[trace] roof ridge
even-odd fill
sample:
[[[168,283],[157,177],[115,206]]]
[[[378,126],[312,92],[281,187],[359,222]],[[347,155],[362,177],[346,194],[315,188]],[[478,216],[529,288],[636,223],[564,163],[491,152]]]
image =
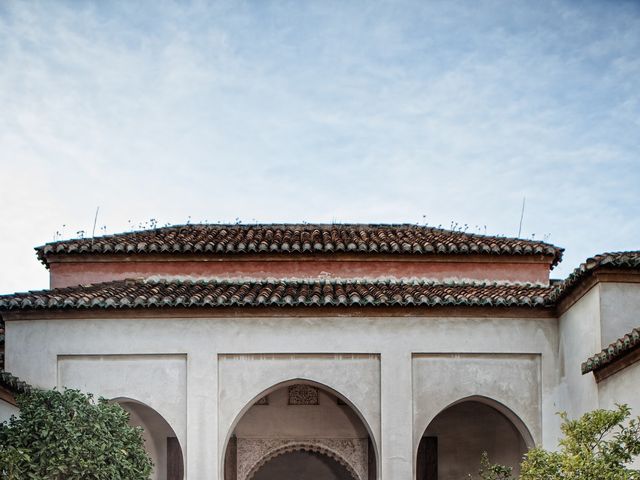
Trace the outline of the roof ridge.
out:
[[[176,225],[94,237],[54,241],[35,248],[39,259],[47,266],[47,255],[66,254],[105,254],[109,255],[126,254],[192,254],[209,255],[242,254],[367,254],[397,255],[402,254],[425,255],[497,255],[553,257],[552,266],[561,260],[563,249],[543,241],[494,235],[486,235],[459,230],[450,230],[418,224],[368,224],[348,223],[312,224],[308,223],[286,224],[266,224],[198,224]]]
[[[34,248],[39,249],[49,245],[53,245],[62,243],[124,237],[142,233],[157,232],[177,229],[200,228],[233,229],[268,228],[333,228],[337,227],[354,228],[400,228],[424,230],[449,234],[478,238],[514,240],[552,246],[556,248],[563,249],[543,240],[528,239],[520,237],[497,234],[492,235],[419,224],[402,222],[381,223],[335,222],[304,223],[296,222],[280,222],[270,223],[262,222],[258,223],[200,223],[174,224],[151,228],[146,228],[84,238],[73,238],[48,242]]]

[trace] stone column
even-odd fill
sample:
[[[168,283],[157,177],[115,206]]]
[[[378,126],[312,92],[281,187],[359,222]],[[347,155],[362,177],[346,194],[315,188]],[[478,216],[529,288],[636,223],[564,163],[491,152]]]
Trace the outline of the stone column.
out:
[[[213,353],[189,353],[187,361],[187,438],[188,448],[185,448],[186,462],[185,480],[213,480],[219,478],[217,423],[217,356]]]
[[[412,360],[410,352],[397,349],[383,352],[381,356],[381,421],[382,427],[381,462],[381,480],[413,480],[413,430],[412,407]]]

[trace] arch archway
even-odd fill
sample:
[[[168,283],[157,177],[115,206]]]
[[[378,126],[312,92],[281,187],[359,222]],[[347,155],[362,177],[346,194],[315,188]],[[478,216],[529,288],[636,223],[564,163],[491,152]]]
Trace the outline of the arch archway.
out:
[[[480,396],[471,396],[456,401],[440,411],[430,422],[420,439],[416,455],[416,480],[455,480],[477,475],[482,454],[486,451],[491,462],[512,466],[517,477],[520,461],[528,449],[534,446],[533,438],[523,421],[506,406],[489,398]]]
[[[304,480],[359,480],[358,474],[349,463],[339,454],[327,448],[311,443],[293,443],[267,453],[247,474],[247,480],[268,480],[280,478],[294,478]],[[314,462],[309,462],[309,458],[318,460]]]
[[[224,458],[224,480],[248,480],[263,466],[275,458],[295,452],[312,452],[329,458],[341,465],[356,480],[375,480],[377,476],[377,454],[370,428],[350,401],[338,392],[325,385],[307,379],[297,378],[276,384],[257,395],[245,406],[234,421],[227,436]]]
[[[142,427],[146,450],[154,464],[151,479],[156,480],[183,480],[184,474],[184,461],[181,447],[174,430],[164,418],[155,410],[144,403],[133,399],[120,397],[120,398],[111,399],[129,413],[129,423],[133,426]]]

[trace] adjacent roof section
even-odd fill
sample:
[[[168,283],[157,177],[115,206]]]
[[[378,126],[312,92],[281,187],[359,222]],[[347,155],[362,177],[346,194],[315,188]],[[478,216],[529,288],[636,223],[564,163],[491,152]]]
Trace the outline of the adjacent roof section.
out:
[[[8,372],[4,371],[0,371],[0,387],[10,392],[14,395],[22,394],[31,392],[33,388],[28,384],[17,377]]]
[[[611,269],[623,271],[638,271],[640,268],[640,251],[626,251],[624,252],[613,252],[600,254],[588,259],[573,271],[558,287],[556,294],[558,301],[566,295],[595,272],[604,269]]]
[[[581,365],[583,374],[599,370],[624,357],[639,349],[640,349],[640,327],[633,330],[604,349],[599,353],[591,357]]]
[[[421,280],[412,281],[374,280],[233,280],[218,279],[198,280],[163,279],[117,281],[98,284],[0,296],[0,310],[121,309],[143,308],[236,307],[257,307],[374,306],[378,307],[399,306],[471,306],[544,308],[550,306],[549,297],[552,287],[533,284],[479,283],[439,283]]]
[[[87,239],[68,240],[50,243],[36,248],[39,259],[47,266],[50,256],[58,254],[108,255],[159,254],[274,254],[319,253],[406,254],[430,255],[435,254],[513,255],[522,256],[539,255],[549,257],[554,267],[561,259],[563,250],[545,242],[493,236],[487,236],[415,225],[321,224],[212,225],[197,224],[166,227]]]

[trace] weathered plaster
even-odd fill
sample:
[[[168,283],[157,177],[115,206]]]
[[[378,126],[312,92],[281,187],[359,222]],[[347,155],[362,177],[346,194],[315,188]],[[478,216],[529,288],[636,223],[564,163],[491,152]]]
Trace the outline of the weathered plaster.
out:
[[[600,289],[601,335],[601,348],[605,348],[610,344],[640,325],[640,283],[602,283],[598,285]]]
[[[413,360],[413,372],[414,450],[417,451],[419,441],[428,425],[443,410],[459,401],[469,398],[488,403],[503,412],[519,430],[526,443],[531,447],[542,443],[541,376],[540,356],[533,354],[489,354],[415,354]],[[450,378],[455,374],[455,382]],[[444,384],[447,388],[437,388]]]
[[[364,278],[390,277],[405,278],[415,277],[424,278],[458,278],[482,280],[500,280],[549,283],[549,264],[545,259],[535,262],[518,260],[498,261],[494,258],[462,256],[455,262],[450,256],[444,261],[437,258],[404,256],[390,261],[387,257],[373,257],[366,259],[341,256],[330,258],[326,256],[299,256],[296,260],[289,257],[260,255],[247,258],[207,257],[190,261],[169,259],[162,261],[149,261],[142,258],[135,261],[130,257],[126,257],[126,261],[116,261],[112,258],[91,262],[82,257],[68,257],[62,262],[57,261],[50,264],[50,288],[57,288],[131,278],[140,278],[158,275],[237,277],[268,278],[311,278],[315,277]]]
[[[412,479],[415,460],[413,432],[420,431],[414,424],[414,392],[431,406],[431,397],[444,388],[464,389],[463,377],[453,363],[441,384],[426,383],[424,393],[412,385],[412,353],[447,354],[524,354],[538,356],[542,372],[537,422],[544,425],[541,444],[553,447],[558,434],[554,424],[558,384],[556,372],[558,344],[556,320],[546,318],[438,317],[392,316],[360,317],[356,316],[314,317],[312,311],[300,316],[291,316],[290,310],[283,310],[282,316],[256,317],[248,311],[246,316],[205,318],[179,318],[128,318],[125,312],[113,311],[110,318],[92,318],[90,311],[85,318],[45,320],[13,320],[7,315],[7,362],[13,373],[38,386],[58,386],[58,358],[95,356],[101,360],[70,361],[61,369],[64,381],[110,397],[125,396],[142,401],[160,412],[176,431],[184,450],[188,478],[196,480],[221,478],[224,443],[238,417],[251,402],[282,382],[302,378],[334,389],[358,410],[370,428],[377,452],[379,478],[392,480]],[[127,382],[140,385],[134,388],[124,384],[118,365],[130,365],[107,360],[111,356],[149,356],[158,366],[131,363],[132,374]],[[184,367],[176,369],[174,363],[161,363],[164,356],[181,356]],[[181,398],[179,402],[161,403],[159,396]],[[428,419],[422,418],[421,427],[423,432]],[[507,406],[513,402],[502,399]]]
[[[599,408],[614,409],[617,404],[627,404],[631,409],[632,418],[640,416],[640,362],[636,362],[613,375],[608,377],[598,384],[599,390]],[[640,470],[640,457],[635,460],[633,467]]]
[[[559,329],[560,346],[558,367],[561,379],[560,388],[560,404],[556,411],[566,411],[570,417],[575,418],[590,410],[597,408],[598,404],[597,388],[593,375],[582,375],[580,365],[589,357],[600,350],[601,346],[600,333],[600,283],[591,289],[565,312],[560,318]]]
[[[19,412],[18,408],[12,404],[0,399],[0,423],[4,422],[9,420],[12,415],[17,416]]]
[[[135,354],[121,355],[72,355],[58,356],[58,387],[76,388],[109,399],[130,399],[141,403],[156,411],[171,427],[176,433],[181,445],[186,445],[186,359],[184,355],[139,355]]]

